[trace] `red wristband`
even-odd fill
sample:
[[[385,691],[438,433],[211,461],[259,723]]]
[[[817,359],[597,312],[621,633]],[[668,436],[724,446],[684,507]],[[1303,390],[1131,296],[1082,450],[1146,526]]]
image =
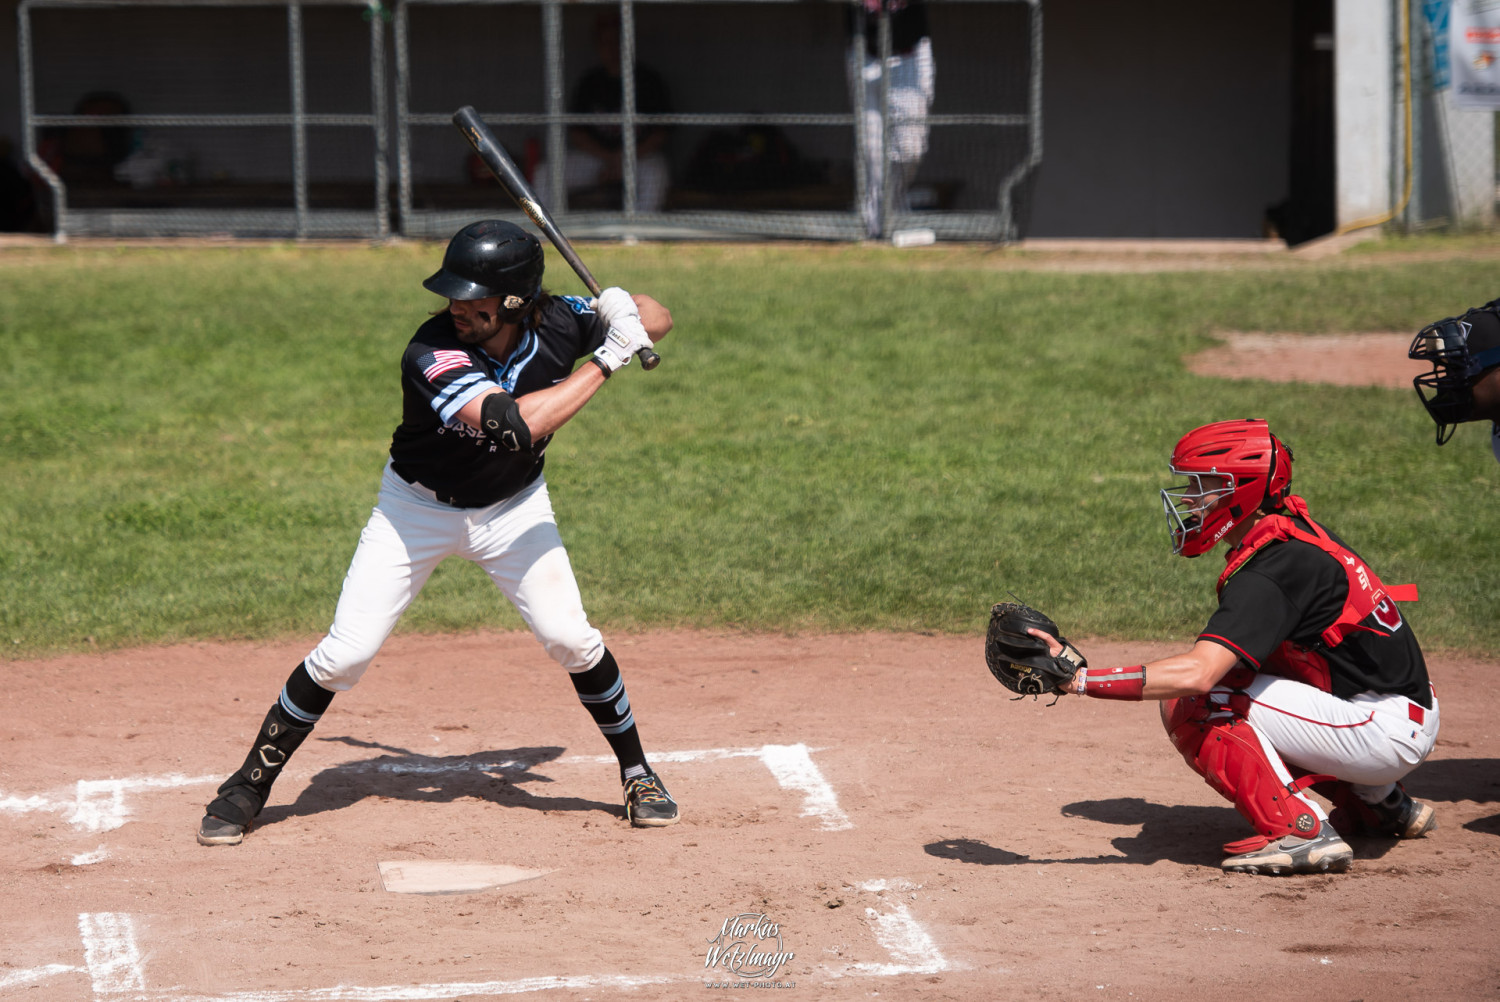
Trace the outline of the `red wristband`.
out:
[[[1074,684],[1078,694],[1102,699],[1142,701],[1145,681],[1145,665],[1136,666],[1092,669],[1080,669],[1075,676]]]

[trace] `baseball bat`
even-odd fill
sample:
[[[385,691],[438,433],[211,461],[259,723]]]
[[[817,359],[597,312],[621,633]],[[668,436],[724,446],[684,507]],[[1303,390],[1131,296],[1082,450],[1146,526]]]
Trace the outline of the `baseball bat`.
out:
[[[466,105],[453,114],[452,120],[505,191],[559,252],[594,296],[599,297],[601,286],[576,252],[568,238],[560,231],[547,210],[537,199],[526,179],[503,148],[488,129],[474,108]],[[636,354],[645,370],[653,369],[660,363],[660,356],[650,348],[641,348]]]

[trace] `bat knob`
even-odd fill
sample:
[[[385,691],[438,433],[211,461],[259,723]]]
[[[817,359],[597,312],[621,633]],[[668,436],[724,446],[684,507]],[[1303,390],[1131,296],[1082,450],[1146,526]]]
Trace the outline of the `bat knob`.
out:
[[[659,365],[661,360],[659,354],[648,348],[642,348],[637,352],[637,356],[643,369],[648,371],[654,369]]]

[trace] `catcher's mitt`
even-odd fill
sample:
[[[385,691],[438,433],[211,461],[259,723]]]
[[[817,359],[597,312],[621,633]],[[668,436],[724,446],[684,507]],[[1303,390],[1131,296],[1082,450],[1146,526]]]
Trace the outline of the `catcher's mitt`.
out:
[[[1020,602],[1007,602],[993,605],[985,643],[985,656],[988,669],[1000,683],[1021,697],[1063,693],[1062,686],[1073,678],[1078,669],[1086,667],[1087,663],[1082,654],[1061,635],[1057,625],[1043,613]],[[1057,638],[1064,648],[1060,656],[1051,656],[1047,642],[1026,632],[1032,628],[1039,629]]]

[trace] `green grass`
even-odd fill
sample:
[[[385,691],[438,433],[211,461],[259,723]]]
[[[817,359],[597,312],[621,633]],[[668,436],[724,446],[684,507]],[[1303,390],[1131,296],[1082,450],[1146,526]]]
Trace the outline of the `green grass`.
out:
[[[1264,416],[1297,453],[1296,486],[1319,516],[1353,542],[1389,582],[1417,580],[1424,599],[1407,611],[1428,646],[1487,653],[1500,643],[1494,588],[1496,466],[1472,424],[1440,451],[1412,392],[1234,382],[1190,376],[1179,359],[1222,330],[1403,331],[1495,297],[1495,258],[1468,239],[1429,239],[1368,245],[1334,262],[1257,263],[1241,270],[1107,274],[1016,269],[1014,253],[960,247],[904,252],[881,248],[713,245],[584,248],[596,275],[666,302],[678,322],[655,373],[626,370],[558,435],[548,454],[553,498],[592,619],[612,630],[676,625],[781,631],[886,629],[978,633],[991,603],[1012,591],[1052,612],[1072,635],[1190,639],[1211,611],[1218,556],[1189,561],[1171,556],[1157,494],[1173,442],[1190,427],[1227,417]],[[315,634],[326,628],[375,488],[400,405],[397,364],[405,340],[436,301],[418,285],[441,255],[436,245],[332,248],[54,248],[0,251],[0,462],[0,646],[9,657],[166,641]],[[519,620],[474,566],[447,561],[399,627],[406,632],[520,626]],[[580,287],[556,258],[548,271],[557,292]]]

